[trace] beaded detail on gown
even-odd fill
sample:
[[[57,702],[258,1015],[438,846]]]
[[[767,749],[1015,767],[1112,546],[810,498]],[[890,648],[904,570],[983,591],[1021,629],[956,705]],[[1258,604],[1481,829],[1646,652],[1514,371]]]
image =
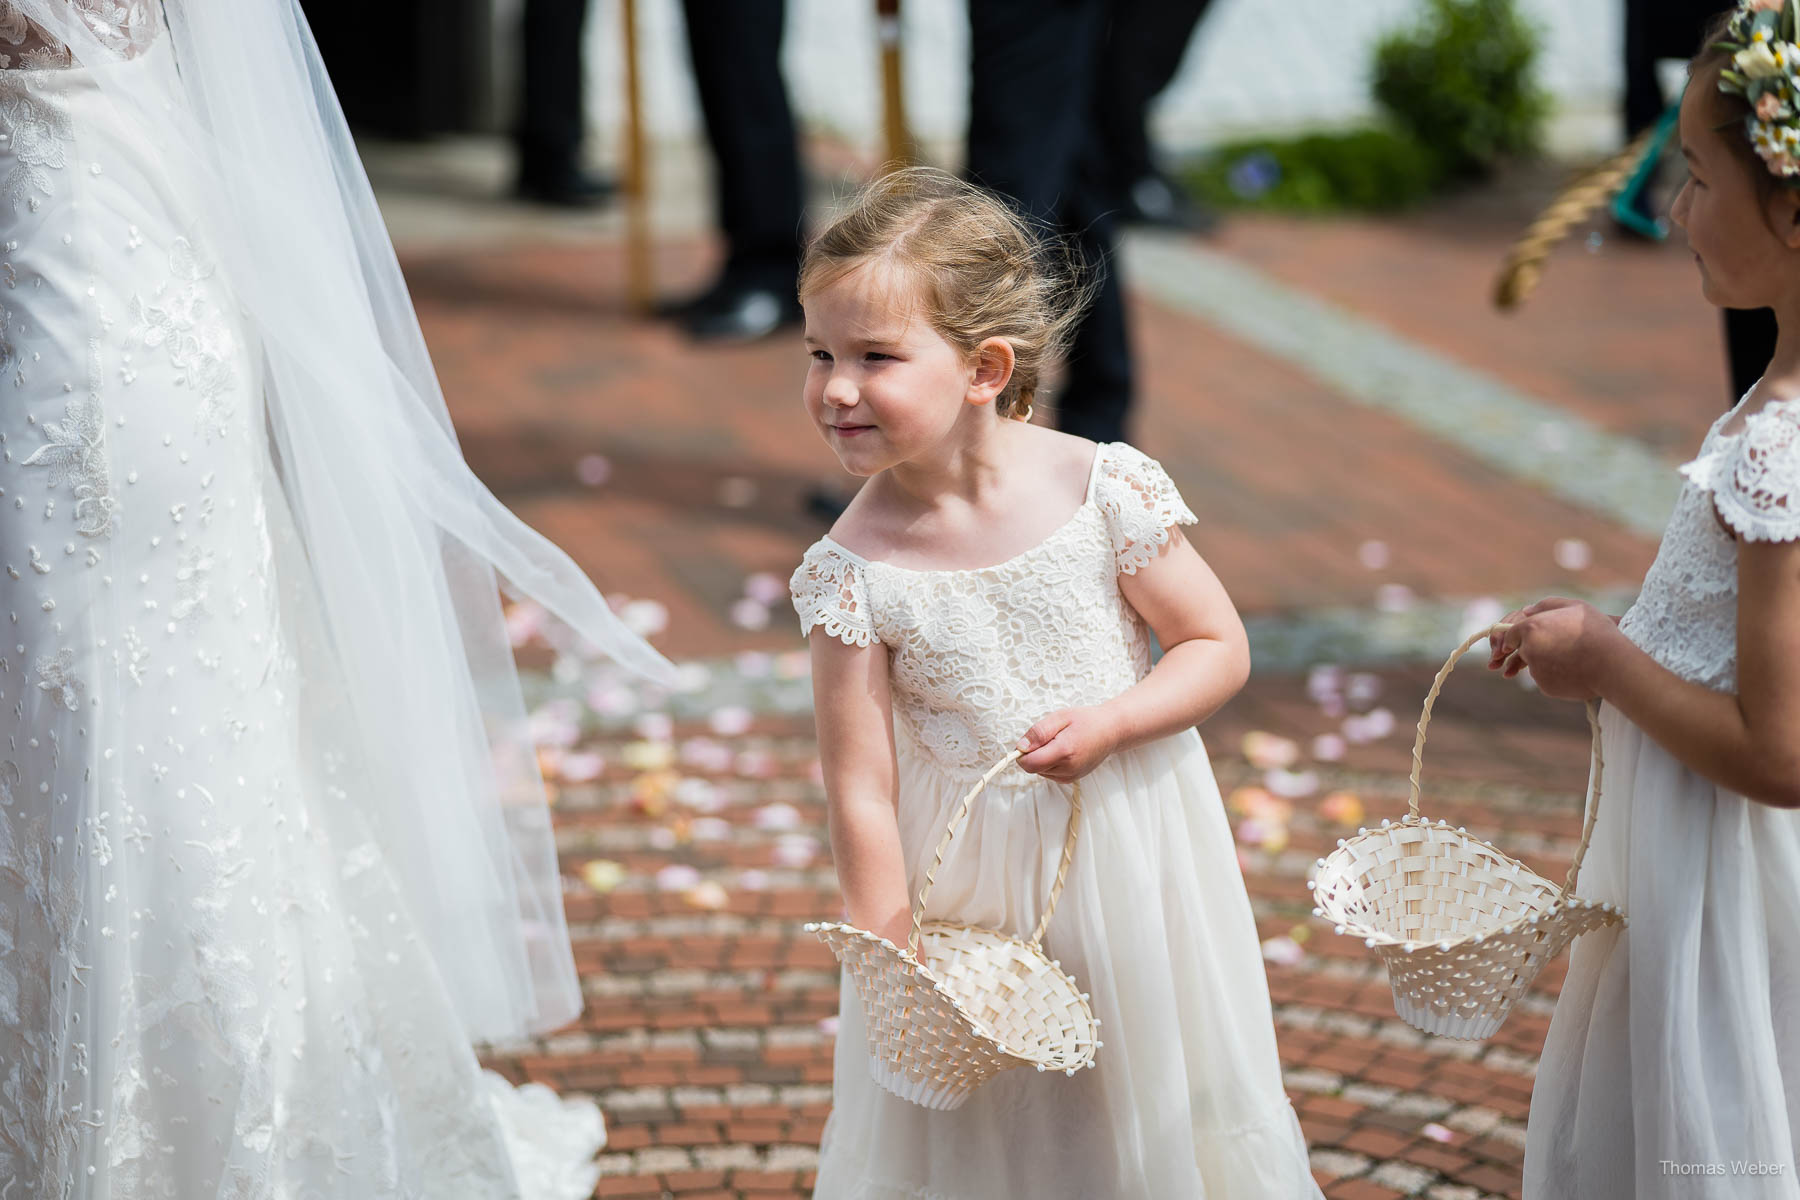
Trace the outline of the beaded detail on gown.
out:
[[[74,0],[118,61],[73,69],[0,2],[0,9],[0,335],[0,915],[0,1195],[67,1200],[418,1200],[588,1196],[603,1132],[598,1111],[484,1077],[356,799],[368,784],[336,698],[334,657],[317,624],[312,581],[267,443],[255,350],[190,201],[155,168],[154,149],[117,125],[98,78],[176,98],[176,68],[145,3]]]

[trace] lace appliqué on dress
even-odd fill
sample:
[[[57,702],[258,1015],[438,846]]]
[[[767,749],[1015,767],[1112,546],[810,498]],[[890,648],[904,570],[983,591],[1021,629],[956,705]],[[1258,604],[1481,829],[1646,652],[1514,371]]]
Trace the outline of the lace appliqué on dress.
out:
[[[165,351],[171,364],[178,370],[173,381],[197,393],[196,419],[203,438],[223,437],[230,427],[237,381],[234,366],[237,347],[230,323],[217,306],[216,293],[210,283],[216,268],[202,248],[185,236],[173,242],[168,259],[173,282],[159,289],[152,302],[136,297],[137,321],[127,342]]]
[[[790,580],[790,590],[801,625],[802,636],[808,636],[814,627],[822,626],[828,635],[858,647],[868,647],[877,640],[872,624],[866,586],[860,566],[822,542],[811,547]]]
[[[4,133],[12,164],[0,184],[0,197],[15,207],[23,203],[35,212],[42,198],[56,194],[52,172],[60,172],[68,163],[68,146],[72,136],[69,119],[55,98],[30,86],[29,78],[13,72],[0,71],[0,133]]]
[[[101,537],[111,531],[117,504],[112,495],[108,463],[104,445],[104,425],[102,405],[95,396],[68,399],[62,422],[45,422],[41,425],[48,442],[24,461],[27,466],[46,466],[50,471],[49,483],[52,488],[68,484],[76,496],[77,531],[87,537]]]
[[[1762,410],[1747,417],[1742,430],[1681,469],[1684,476],[1710,495],[1721,519],[1745,540],[1779,542],[1800,539],[1800,401],[1771,401]]]
[[[1107,519],[1119,572],[1132,575],[1155,560],[1170,540],[1171,526],[1196,523],[1197,517],[1184,503],[1169,476],[1158,463],[1129,445],[1117,443],[1101,447],[1094,501]]]

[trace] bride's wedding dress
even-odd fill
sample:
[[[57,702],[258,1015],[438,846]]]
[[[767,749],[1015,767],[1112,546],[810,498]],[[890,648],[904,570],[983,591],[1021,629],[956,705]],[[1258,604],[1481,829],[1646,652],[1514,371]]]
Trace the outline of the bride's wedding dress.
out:
[[[519,1200],[587,1196],[602,1129],[597,1111],[536,1089],[520,1092],[479,1070],[450,975],[458,965],[423,928],[427,913],[397,854],[431,855],[443,871],[432,918],[456,927],[458,897],[485,865],[419,827],[409,849],[381,819],[383,790],[412,765],[363,736],[358,664],[332,622],[271,425],[258,335],[220,258],[199,183],[169,173],[160,147],[108,97],[147,97],[139,112],[186,103],[181,70],[156,4],[59,0],[115,57],[85,64],[0,0],[0,640],[0,1197],[213,1200]],[[567,956],[558,913],[536,928],[540,954]],[[541,800],[515,809],[540,851],[548,842]]]

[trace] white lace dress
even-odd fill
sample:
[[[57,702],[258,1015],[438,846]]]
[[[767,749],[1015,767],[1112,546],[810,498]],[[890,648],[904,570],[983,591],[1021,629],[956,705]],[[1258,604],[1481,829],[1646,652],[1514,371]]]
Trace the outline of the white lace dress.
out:
[[[91,69],[75,68],[0,1],[0,1193],[35,1200],[573,1200],[593,1190],[592,1155],[605,1136],[597,1111],[483,1075],[369,831],[355,817],[363,775],[310,716],[333,691],[333,661],[309,622],[310,585],[270,457],[252,349],[186,197],[157,183],[153,148],[119,130]],[[79,0],[133,88],[179,93],[153,4]]]
[[[1037,1200],[1044,1197],[1246,1200],[1317,1198],[1298,1120],[1283,1090],[1260,947],[1225,812],[1199,734],[1190,730],[1111,757],[1083,781],[1084,823],[1066,889],[1045,945],[1090,995],[1104,1038],[1095,1068],[1070,1078],[1018,1069],[983,1086],[958,1110],[937,1113],[893,1097],[871,1080],[860,1004],[848,980],[843,987],[834,1076],[834,1109],[826,1129],[816,1195],[821,1200]],[[954,807],[975,779],[1048,711],[1106,701],[1136,683],[1151,666],[1146,625],[1124,600],[1117,580],[1154,560],[1175,524],[1195,521],[1160,466],[1127,445],[1100,446],[1084,504],[1042,544],[1004,563],[980,570],[920,571],[864,560],[827,538],[810,549],[792,582],[800,622],[856,645],[881,644],[889,653],[900,770],[899,820],[913,892]],[[980,799],[946,856],[927,914],[1030,934],[1053,878],[1069,811],[1068,788],[1015,771],[1002,774]]]
[[[1589,899],[1621,904],[1629,924],[1578,939],[1538,1069],[1528,1127],[1524,1190],[1525,1200],[1738,1200],[1800,1197],[1794,1150],[1800,1131],[1800,815],[1747,800],[1689,771],[1614,709],[1603,707],[1604,793],[1579,889]],[[1748,541],[1800,539],[1800,401],[1770,403],[1731,434],[1721,432],[1736,412],[1713,425],[1697,459],[1681,468],[1686,480],[1639,598],[1620,624],[1631,640],[1676,674],[1720,691],[1735,691],[1737,654],[1737,545],[1713,513]]]

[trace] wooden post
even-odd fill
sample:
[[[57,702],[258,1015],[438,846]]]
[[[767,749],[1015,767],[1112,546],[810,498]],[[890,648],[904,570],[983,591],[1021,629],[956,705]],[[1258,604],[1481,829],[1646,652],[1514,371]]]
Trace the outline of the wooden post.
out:
[[[914,148],[907,128],[902,74],[900,0],[877,0],[877,27],[880,44],[883,88],[883,105],[886,169],[915,162]]]
[[[652,259],[652,238],[649,215],[650,172],[643,127],[642,93],[636,0],[621,0],[626,83],[625,177],[626,267],[628,300],[632,310],[647,314],[655,307]]]

